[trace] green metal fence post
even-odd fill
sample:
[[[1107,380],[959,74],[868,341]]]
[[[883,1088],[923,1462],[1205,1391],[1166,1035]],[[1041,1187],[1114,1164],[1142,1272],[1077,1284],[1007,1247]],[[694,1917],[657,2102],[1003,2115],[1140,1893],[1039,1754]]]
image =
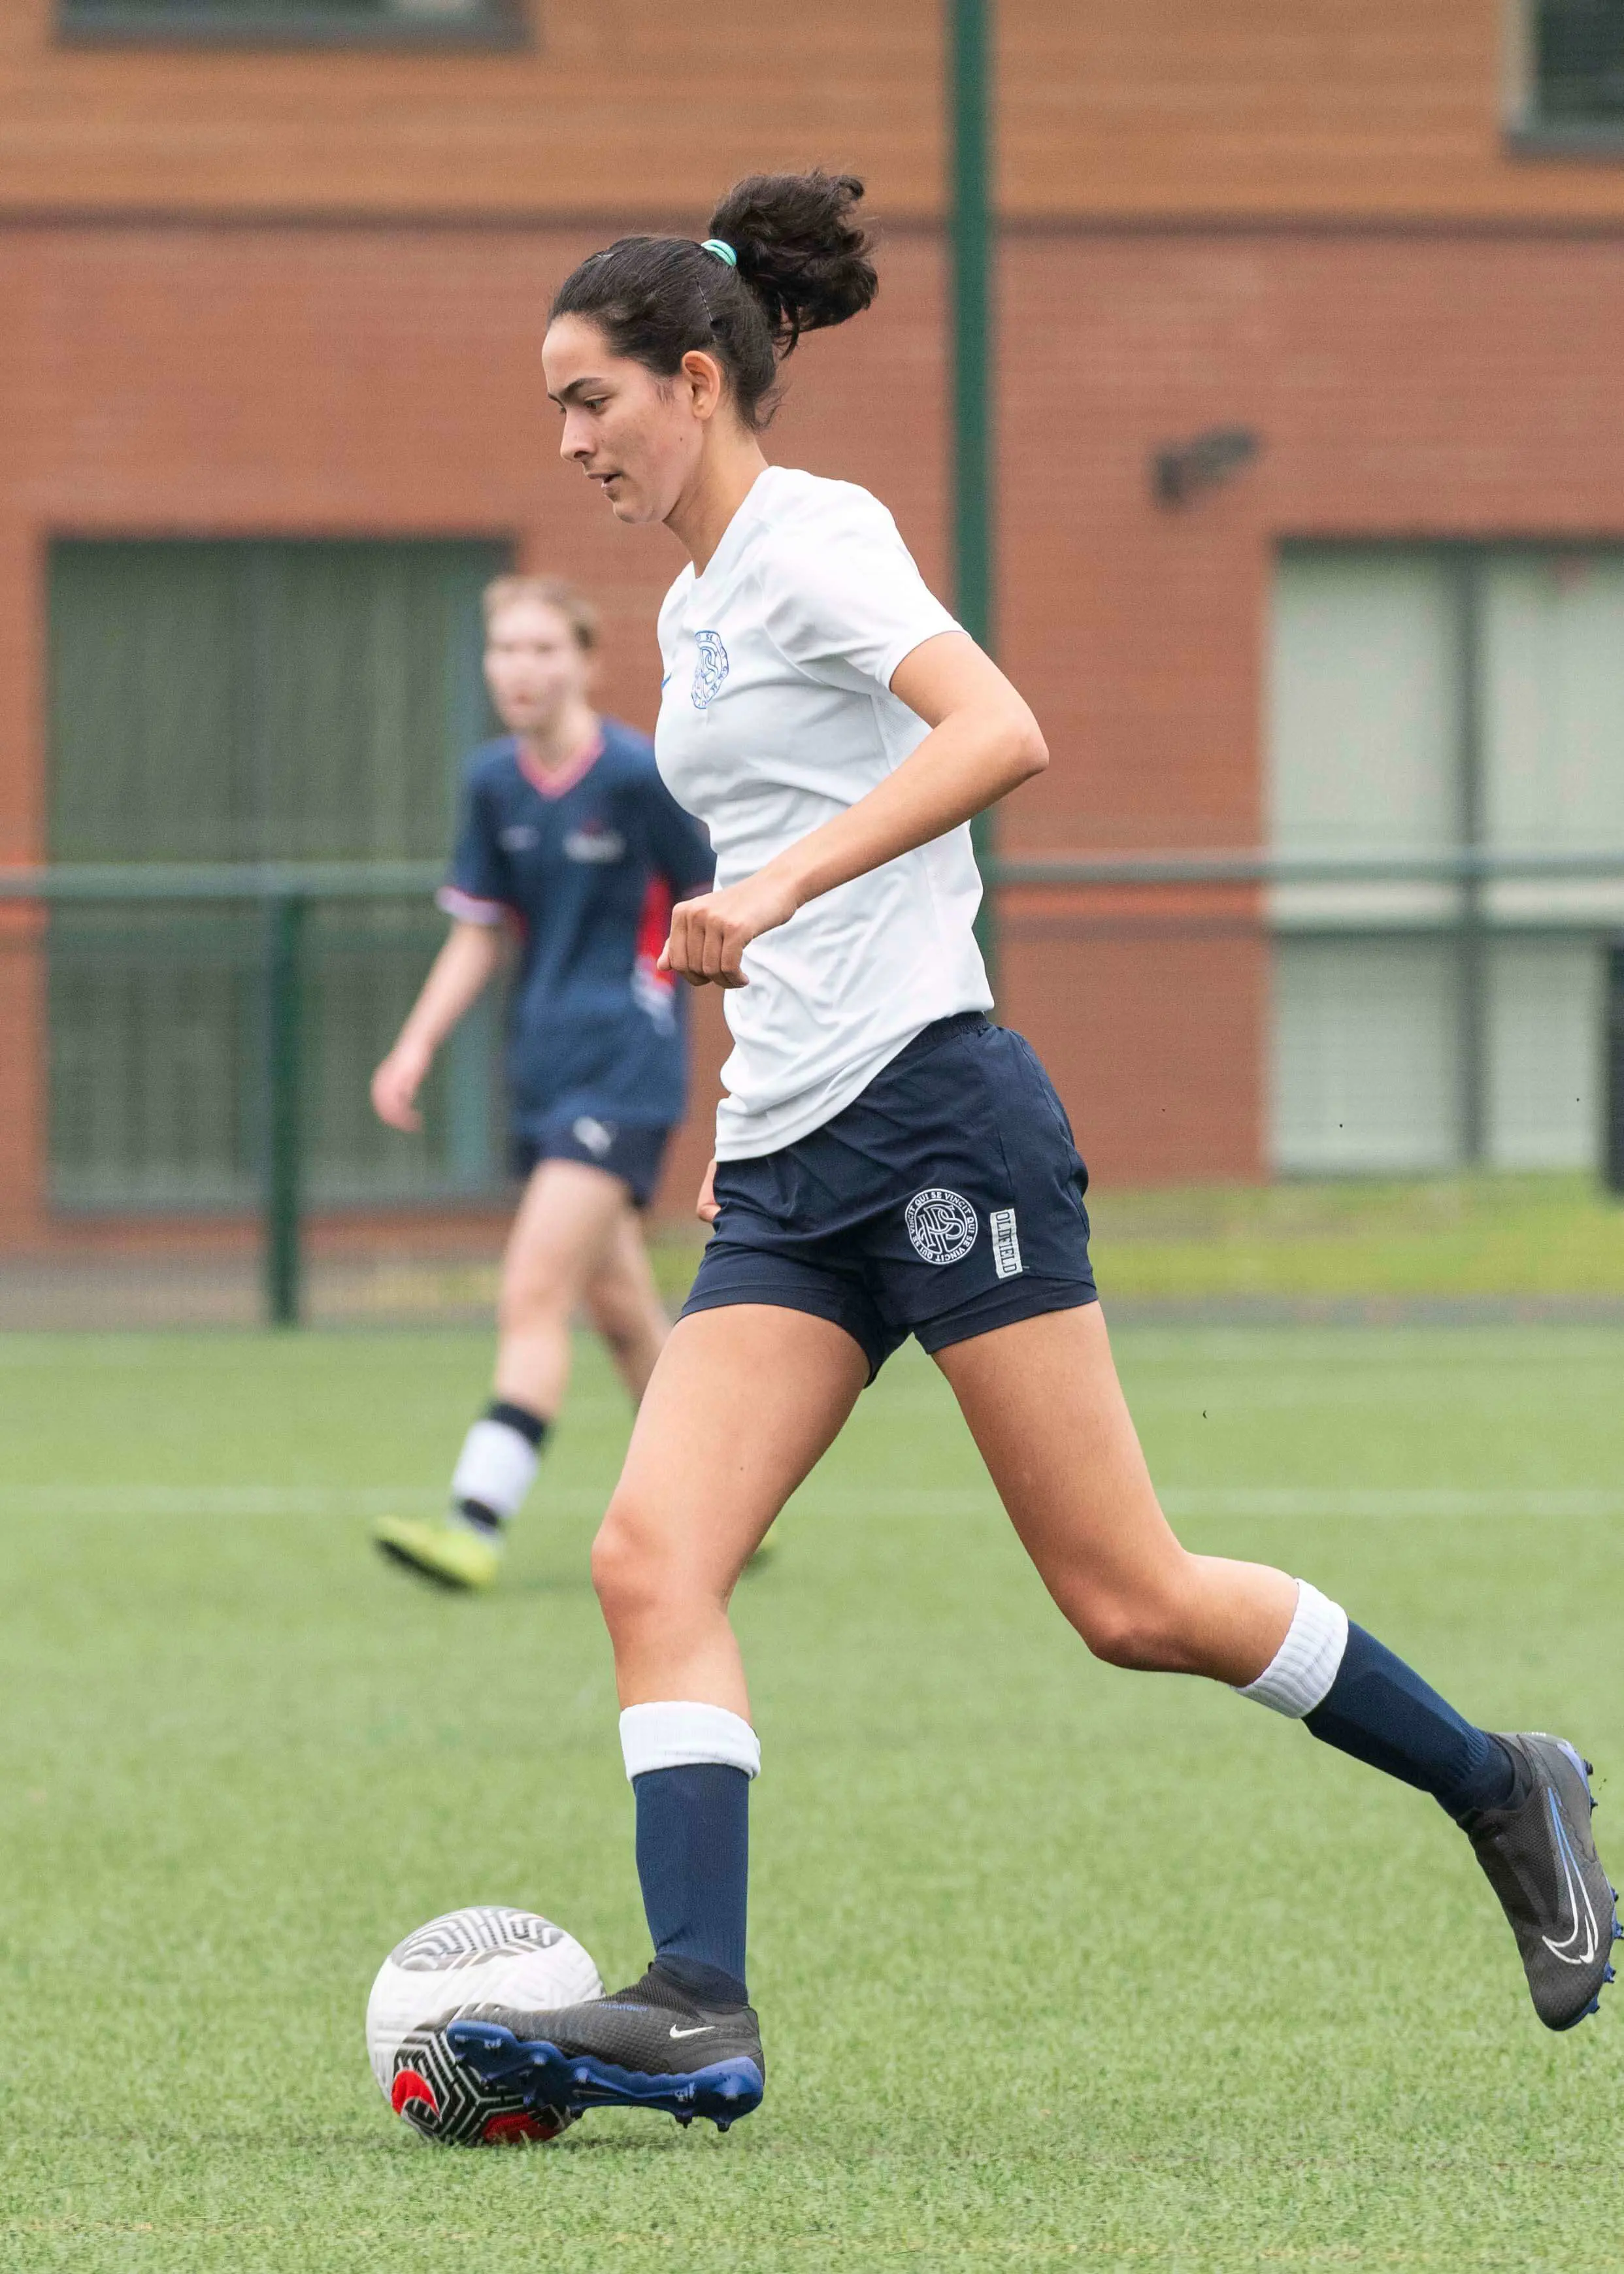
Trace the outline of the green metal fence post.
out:
[[[950,232],[952,531],[956,613],[964,628],[991,652],[995,621],[993,403],[991,310],[994,245],[990,191],[993,155],[993,0],[946,0],[950,184]],[[991,886],[987,887],[978,920],[978,936],[995,987],[996,907]],[[993,817],[987,813],[971,825],[975,847],[985,877],[994,853]]]
[[[262,1158],[262,1241],[266,1313],[268,1323],[282,1327],[298,1326],[301,1314],[301,1054],[302,1006],[301,941],[307,903],[298,893],[283,892],[268,900],[265,909],[265,1121]]]
[[[1461,1156],[1467,1167],[1483,1167],[1489,1152],[1491,969],[1485,887],[1481,878],[1469,871],[1462,875],[1456,918],[1458,1002],[1458,1110]],[[1469,855],[1482,851],[1485,835],[1484,728],[1481,684],[1484,597],[1482,564],[1476,546],[1453,547],[1457,657],[1456,842]]]

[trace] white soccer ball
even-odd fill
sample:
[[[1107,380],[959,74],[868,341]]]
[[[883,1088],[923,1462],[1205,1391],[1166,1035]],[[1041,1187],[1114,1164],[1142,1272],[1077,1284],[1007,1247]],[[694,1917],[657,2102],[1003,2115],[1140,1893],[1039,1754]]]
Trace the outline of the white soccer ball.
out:
[[[434,1919],[406,1938],[387,1958],[372,1987],[365,2028],[369,2061],[380,2089],[397,2114],[425,2137],[456,2145],[506,2144],[554,2138],[572,2119],[567,2111],[529,2108],[515,2095],[495,2090],[451,2056],[439,2025],[470,2006],[495,2003],[533,2011],[583,2003],[604,1995],[599,1971],[585,1950],[561,1927],[533,1913],[501,1906],[476,1906]]]

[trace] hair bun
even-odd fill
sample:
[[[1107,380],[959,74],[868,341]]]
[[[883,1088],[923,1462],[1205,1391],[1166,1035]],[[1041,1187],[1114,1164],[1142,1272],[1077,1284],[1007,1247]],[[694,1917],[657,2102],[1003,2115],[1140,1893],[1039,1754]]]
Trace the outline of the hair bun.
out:
[[[737,182],[717,206],[709,222],[709,235],[727,242],[736,252],[738,275],[764,308],[778,353],[789,354],[803,333],[842,323],[869,307],[876,294],[878,281],[869,238],[856,214],[865,189],[860,178],[817,169],[803,174],[756,175]]]

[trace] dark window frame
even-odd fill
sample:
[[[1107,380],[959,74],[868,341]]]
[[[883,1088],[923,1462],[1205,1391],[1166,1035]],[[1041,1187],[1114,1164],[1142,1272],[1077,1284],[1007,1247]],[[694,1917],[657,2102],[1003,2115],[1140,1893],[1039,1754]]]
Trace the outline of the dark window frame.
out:
[[[1540,13],[1545,0],[1507,0],[1508,51],[1507,144],[1514,154],[1596,161],[1624,159],[1624,116],[1587,118],[1551,114],[1544,106],[1538,58]]]
[[[259,4],[238,7],[224,0],[194,0],[194,4],[137,5],[133,0],[55,0],[55,37],[59,44],[74,46],[193,47],[253,49],[322,48],[491,51],[534,46],[533,0],[480,0],[480,14],[474,19],[442,21],[381,14],[370,18],[321,0],[259,0]]]

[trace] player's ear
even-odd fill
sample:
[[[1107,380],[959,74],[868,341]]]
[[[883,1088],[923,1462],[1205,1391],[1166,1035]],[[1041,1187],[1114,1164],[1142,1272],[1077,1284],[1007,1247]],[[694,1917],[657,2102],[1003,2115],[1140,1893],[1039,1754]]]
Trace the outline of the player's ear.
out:
[[[714,416],[726,391],[722,369],[718,358],[703,350],[692,350],[684,355],[681,368],[683,380],[688,391],[690,404],[694,415],[704,422]]]

